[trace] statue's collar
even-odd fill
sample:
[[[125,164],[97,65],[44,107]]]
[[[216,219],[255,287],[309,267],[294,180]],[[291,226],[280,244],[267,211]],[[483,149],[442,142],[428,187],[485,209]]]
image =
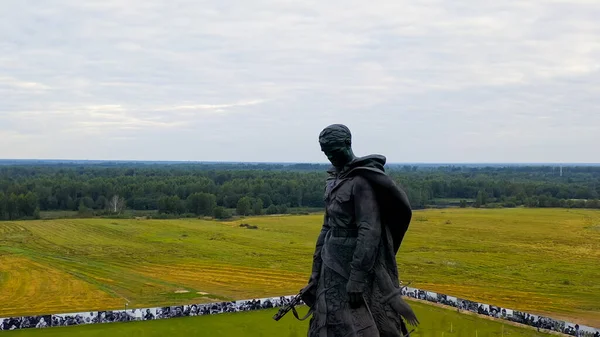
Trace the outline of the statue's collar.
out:
[[[351,164],[353,162],[351,162],[347,164],[339,171],[338,170],[335,166],[332,165],[327,171],[328,174],[333,177],[342,177],[346,174],[348,173],[351,168]]]
[[[344,177],[352,171],[357,168],[361,167],[378,169],[379,170],[384,171],[384,166],[386,162],[385,156],[379,155],[368,155],[370,156],[358,157],[355,158],[338,171],[334,166],[330,166],[327,172],[330,176],[338,178]]]

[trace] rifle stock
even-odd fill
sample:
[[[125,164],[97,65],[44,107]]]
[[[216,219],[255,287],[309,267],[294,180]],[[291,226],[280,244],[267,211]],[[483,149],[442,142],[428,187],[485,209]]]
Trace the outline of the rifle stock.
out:
[[[290,302],[281,307],[277,313],[273,316],[274,321],[278,321],[297,305],[300,303],[301,298],[300,293],[292,298]]]
[[[312,307],[308,312],[303,318],[300,318],[296,310],[295,306],[304,304],[302,300],[302,296],[305,289],[303,289],[296,295],[290,300],[290,302],[282,306],[279,310],[273,317],[274,321],[278,321],[284,316],[291,310],[296,319],[302,321],[308,318],[312,313]]]

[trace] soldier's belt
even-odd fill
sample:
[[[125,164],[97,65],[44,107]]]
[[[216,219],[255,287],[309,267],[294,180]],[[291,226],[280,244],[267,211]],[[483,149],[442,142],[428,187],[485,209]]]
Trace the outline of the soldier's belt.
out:
[[[354,229],[333,228],[332,230],[331,228],[331,235],[334,237],[358,237],[358,231],[359,230],[355,229]]]

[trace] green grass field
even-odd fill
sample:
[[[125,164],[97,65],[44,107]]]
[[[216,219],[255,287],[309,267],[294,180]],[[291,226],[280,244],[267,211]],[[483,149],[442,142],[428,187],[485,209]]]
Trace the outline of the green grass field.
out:
[[[68,337],[73,336],[102,337],[106,336],[117,337],[133,337],[191,336],[222,337],[238,336],[257,337],[275,336],[286,337],[297,337],[306,336],[308,321],[301,322],[296,320],[290,312],[281,320],[277,322],[272,319],[277,309],[236,313],[140,322],[97,324],[74,327],[63,327],[44,329],[34,329],[6,332],[7,337]],[[423,322],[411,336],[416,337],[437,337],[448,336],[456,337],[479,336],[483,337],[490,336],[525,337],[532,336],[551,336],[531,329],[513,326],[469,315],[461,314],[451,310],[439,308],[427,304],[413,303],[415,311]],[[306,313],[306,308],[299,308],[301,314]]]
[[[19,315],[86,311],[102,309],[122,309],[127,299],[130,308],[205,302],[223,299],[243,299],[294,294],[305,284],[308,277],[314,244],[322,219],[321,215],[302,216],[269,216],[242,219],[231,222],[216,222],[203,220],[66,219],[0,222],[0,297],[3,301],[0,317]],[[417,211],[398,257],[401,279],[413,282],[412,286],[515,309],[555,317],[590,326],[600,325],[600,212],[588,210],[544,209],[447,209]],[[259,226],[256,230],[239,227],[240,222]]]

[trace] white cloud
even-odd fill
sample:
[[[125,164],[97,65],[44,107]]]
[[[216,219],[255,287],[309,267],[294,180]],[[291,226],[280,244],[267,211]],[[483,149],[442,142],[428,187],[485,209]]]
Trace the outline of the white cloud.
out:
[[[279,0],[228,1],[156,0],[51,0],[40,4],[22,0],[6,0],[0,18],[0,130],[38,136],[48,144],[47,157],[110,156],[93,146],[102,138],[128,139],[119,160],[147,155],[149,159],[314,161],[324,159],[313,142],[319,130],[330,123],[341,122],[352,126],[360,152],[382,151],[393,161],[527,161],[533,157],[547,162],[568,157],[578,161],[588,161],[600,136],[590,128],[598,121],[600,74],[600,3],[592,0],[468,1],[315,1],[294,2]],[[24,157],[32,157],[34,145],[22,139],[16,145]],[[204,146],[175,150],[180,143],[198,142]],[[89,148],[80,151],[73,142]],[[541,151],[543,145],[555,150]],[[144,151],[151,142],[153,151]]]
[[[264,100],[256,100],[252,101],[238,103],[228,104],[200,104],[184,105],[180,105],[164,107],[159,107],[154,110],[160,111],[172,110],[170,111],[178,110],[205,110],[224,111],[223,109],[235,107],[254,105],[264,102]]]
[[[52,89],[50,87],[41,83],[29,81],[25,81],[21,80],[8,76],[0,76],[0,87],[4,87],[3,86],[18,90],[20,89],[25,90],[30,92],[33,91],[39,91]]]

